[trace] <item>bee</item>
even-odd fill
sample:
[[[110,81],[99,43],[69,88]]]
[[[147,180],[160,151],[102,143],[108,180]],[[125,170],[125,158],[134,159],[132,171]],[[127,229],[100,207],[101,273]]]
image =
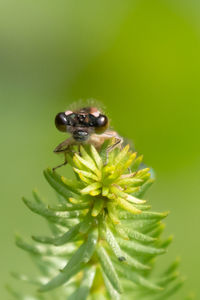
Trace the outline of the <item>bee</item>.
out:
[[[117,147],[121,147],[123,142],[123,137],[119,136],[117,132],[109,129],[109,121],[108,117],[104,114],[97,107],[89,106],[74,110],[66,110],[68,111],[58,113],[55,118],[55,124],[57,129],[62,132],[68,132],[71,136],[57,146],[54,150],[55,153],[66,153],[71,151],[72,146],[76,145],[89,144],[93,145],[98,151],[104,142],[109,139],[112,139],[113,143],[107,148],[107,154],[111,151]],[[53,170],[66,164],[67,163],[66,157],[63,164],[56,166]]]

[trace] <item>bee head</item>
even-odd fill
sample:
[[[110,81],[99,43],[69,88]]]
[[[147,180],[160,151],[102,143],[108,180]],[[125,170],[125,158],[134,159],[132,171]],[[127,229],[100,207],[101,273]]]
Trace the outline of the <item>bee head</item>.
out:
[[[87,120],[87,115],[78,113],[75,113],[71,111],[65,111],[67,112],[62,112],[57,114],[55,120],[55,124],[58,130],[63,132],[67,132],[71,133],[74,139],[78,142],[83,142],[87,140],[90,134],[93,130],[90,127]]]
[[[96,132],[94,133],[100,134],[104,132],[108,127],[109,124],[107,116],[103,115],[97,108],[91,107],[85,107],[87,108],[82,108],[81,110],[74,112],[70,111],[62,112],[57,114],[55,120],[55,124],[58,130],[64,132],[68,132],[72,134],[74,139],[81,142],[87,140],[90,134]]]

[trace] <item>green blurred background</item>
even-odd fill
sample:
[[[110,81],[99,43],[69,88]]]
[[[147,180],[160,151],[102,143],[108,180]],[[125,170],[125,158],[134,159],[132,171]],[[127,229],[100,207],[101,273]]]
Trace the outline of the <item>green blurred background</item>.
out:
[[[106,106],[113,125],[120,134],[133,140],[138,151],[143,154],[146,163],[155,169],[157,180],[148,196],[154,209],[159,211],[170,210],[171,214],[166,221],[167,225],[166,232],[174,234],[175,239],[167,255],[159,260],[159,269],[178,255],[182,258],[181,271],[188,278],[183,289],[173,299],[182,300],[183,296],[191,292],[196,294],[196,300],[200,297],[199,285],[200,251],[199,229],[200,189],[199,179],[200,155],[200,121],[200,2],[196,0],[142,0],[78,1],[60,0],[56,1],[0,0],[0,87],[1,115],[0,119],[1,139],[1,239],[0,272],[1,286],[0,299],[10,299],[4,289],[4,285],[11,280],[9,274],[11,270],[31,273],[36,271],[27,256],[14,245],[14,233],[19,232],[28,237],[32,234],[39,235],[46,230],[45,223],[26,209],[20,199],[22,195],[30,196],[33,188],[37,187],[45,195],[50,196],[51,192],[42,175],[42,170],[48,166],[54,166],[61,162],[61,158],[52,153],[56,145],[65,139],[65,135],[57,131],[54,126],[54,117],[57,112],[65,110],[71,102],[81,99],[94,98],[100,100]]]

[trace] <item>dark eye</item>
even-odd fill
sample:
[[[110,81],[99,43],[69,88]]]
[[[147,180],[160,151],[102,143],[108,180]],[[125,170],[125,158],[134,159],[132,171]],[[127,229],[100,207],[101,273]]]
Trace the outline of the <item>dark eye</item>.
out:
[[[97,118],[91,114],[89,114],[88,119],[89,119],[88,124],[89,122],[89,126],[94,127],[96,126],[96,122]]]
[[[96,127],[100,127],[105,126],[108,122],[108,118],[104,115],[100,115],[96,120]]]
[[[75,113],[71,113],[73,114],[67,115],[67,125],[74,126],[76,125],[77,119],[77,115]]]
[[[96,127],[95,130],[96,133],[103,133],[108,127],[108,118],[104,115],[100,115],[100,116],[96,118],[95,127]]]
[[[68,124],[68,120],[66,115],[64,114],[66,113],[60,112],[62,113],[58,113],[55,118],[55,124],[57,128],[59,131],[66,132],[66,127]]]

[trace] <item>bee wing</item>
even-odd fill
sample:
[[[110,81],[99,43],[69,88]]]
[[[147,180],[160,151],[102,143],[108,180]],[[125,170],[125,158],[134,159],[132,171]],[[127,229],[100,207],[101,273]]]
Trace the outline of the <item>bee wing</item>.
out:
[[[65,152],[69,147],[70,146],[74,144],[74,141],[72,137],[71,137],[67,139],[58,145],[54,150],[54,152],[58,153],[61,152]]]

